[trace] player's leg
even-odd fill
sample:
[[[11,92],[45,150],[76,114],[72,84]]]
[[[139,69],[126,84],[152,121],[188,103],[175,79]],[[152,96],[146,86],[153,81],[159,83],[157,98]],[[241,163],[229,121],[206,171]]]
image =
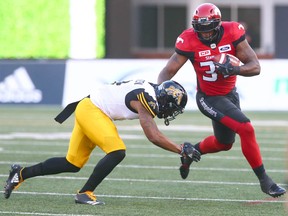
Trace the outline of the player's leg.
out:
[[[59,158],[54,157],[56,158],[51,158],[45,161],[35,165],[28,167],[23,167],[20,165],[16,164],[12,164],[8,179],[6,180],[6,184],[4,187],[4,194],[5,198],[9,198],[13,190],[18,188],[23,181],[29,178],[46,175],[55,174],[66,172],[78,172],[80,169],[67,161],[65,157],[57,157]]]
[[[85,184],[79,192],[75,197],[75,203],[97,205],[104,204],[103,202],[99,201],[93,193],[96,188],[112,171],[125,157],[125,153],[126,147],[119,135],[117,129],[115,125],[108,116],[104,114],[101,110],[91,103],[90,99],[84,99],[83,104],[83,108],[84,106],[86,111],[84,114],[80,107],[76,112],[76,119],[78,119],[82,129],[91,142],[92,143],[102,149],[106,154],[97,164],[94,169],[90,176]],[[82,115],[81,120],[77,115]]]
[[[230,129],[224,125],[216,121],[212,120],[213,129],[214,131],[214,135],[209,136],[205,138],[199,143],[195,146],[195,148],[200,150],[201,154],[214,153],[222,151],[227,151],[231,149],[233,144],[235,141],[235,132]]]
[[[214,135],[209,136],[205,138],[200,142],[194,145],[194,148],[200,152],[201,154],[214,153],[221,151],[228,151],[232,146],[235,140],[235,132],[229,128],[216,121],[220,120],[223,114],[215,108],[215,104],[222,104],[229,100],[224,97],[208,97],[199,91],[196,96],[196,99],[199,110],[206,116],[212,119],[212,122],[214,131]],[[185,161],[181,160],[181,165],[179,169],[181,177],[184,179],[188,176],[191,163],[186,165]],[[235,107],[234,103],[232,107]]]
[[[277,197],[283,195],[286,191],[285,189],[277,185],[267,174],[265,170],[259,146],[257,142],[254,128],[250,122],[238,122],[228,117],[224,117],[221,121],[223,124],[230,125],[234,127],[236,132],[240,135],[241,147],[243,154],[253,170],[255,174],[258,178],[260,183],[261,189],[263,192],[273,197]]]
[[[235,132],[228,127],[220,123],[221,119],[225,116],[225,112],[232,110],[238,109],[237,105],[233,104],[230,99],[222,96],[207,96],[199,91],[196,96],[196,99],[199,110],[206,116],[212,120],[213,129],[214,131],[214,135],[209,136],[203,139],[202,141],[195,145],[195,148],[203,154],[210,153],[215,153],[221,151],[227,151],[231,149],[233,144],[235,140]]]
[[[78,203],[83,204],[100,205],[105,204],[104,202],[97,200],[97,199],[93,192],[96,188],[112,171],[124,158],[125,156],[125,150],[119,150],[109,153],[98,162],[93,171],[84,185],[81,190],[79,190],[75,197],[75,202]]]
[[[53,157],[43,162],[27,167],[23,167],[17,164],[12,165],[11,168],[8,179],[6,180],[6,184],[4,187],[4,197],[8,199],[14,189],[17,189],[24,180],[28,179],[33,177],[46,175],[57,174],[67,172],[78,172],[81,168],[71,163],[64,157]],[[73,137],[77,137],[77,139],[85,140],[85,136],[80,129],[76,121],[72,134],[71,139],[74,140]],[[76,141],[75,143],[76,147],[73,147],[74,142],[70,143],[69,148],[78,149],[78,145]]]
[[[257,143],[254,129],[249,120],[240,109],[238,92],[232,91],[228,96],[222,97],[205,97],[200,95],[198,106],[202,113],[212,119],[215,137],[212,136],[205,139],[197,146],[202,153],[221,151],[222,144],[228,145],[229,150],[229,142],[233,141],[233,133],[237,133],[240,137],[242,150],[243,154],[258,178],[263,192],[275,197],[279,196],[285,193],[285,190],[273,182],[270,177],[266,174],[262,160],[262,158],[258,143]],[[226,150],[224,146],[222,150]]]
[[[238,109],[229,109],[224,112],[223,111],[224,117],[221,118],[220,122],[234,131],[239,135],[240,139],[241,146],[242,152],[248,162],[259,180],[262,191],[267,194],[273,197],[277,197],[282,195],[286,192],[284,188],[279,187],[266,173],[262,159],[262,157],[258,143],[257,143],[255,131],[250,121],[241,110],[239,104],[239,97],[236,91],[232,91],[227,97],[232,103],[236,105]],[[218,109],[225,110],[219,106]]]

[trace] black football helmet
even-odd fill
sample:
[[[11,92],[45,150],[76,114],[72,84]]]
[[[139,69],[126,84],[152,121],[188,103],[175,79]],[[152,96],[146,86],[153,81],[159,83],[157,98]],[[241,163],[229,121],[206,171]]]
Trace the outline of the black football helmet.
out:
[[[158,118],[164,118],[164,122],[168,127],[170,121],[174,120],[177,115],[183,113],[185,107],[188,99],[186,90],[178,83],[176,81],[168,80],[159,85],[154,85],[155,92],[156,94],[156,98],[158,103],[159,111],[157,115]]]

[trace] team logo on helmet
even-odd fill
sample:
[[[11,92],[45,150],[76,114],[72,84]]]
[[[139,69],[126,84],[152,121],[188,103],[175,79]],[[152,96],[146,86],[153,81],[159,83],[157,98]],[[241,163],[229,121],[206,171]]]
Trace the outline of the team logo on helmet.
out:
[[[173,120],[179,114],[183,113],[183,111],[187,102],[187,94],[185,90],[180,84],[175,81],[171,80],[168,80],[159,85],[154,85],[154,89],[156,94],[156,98],[158,103],[159,109],[157,115],[158,118],[164,118],[164,121],[165,125],[169,125],[169,122]]]
[[[181,90],[177,88],[174,88],[176,87],[172,85],[170,86],[169,87],[165,89],[168,95],[171,95],[174,99],[175,97],[175,100],[177,104],[177,105],[181,105],[180,104],[182,100],[183,94]]]

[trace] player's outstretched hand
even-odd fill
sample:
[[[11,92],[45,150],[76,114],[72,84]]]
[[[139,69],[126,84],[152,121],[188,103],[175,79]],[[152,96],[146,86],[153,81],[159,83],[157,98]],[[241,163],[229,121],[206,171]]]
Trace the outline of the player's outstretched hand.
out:
[[[187,157],[188,158],[191,160],[191,164],[192,162],[193,161],[197,162],[200,161],[201,157],[201,156],[200,152],[196,150],[192,144],[188,142],[183,142],[185,143],[181,145],[182,150],[181,152],[181,156],[185,158]]]
[[[201,155],[199,151],[197,151],[191,143],[186,142],[182,145],[181,146],[182,148],[180,160],[181,160],[181,165],[179,169],[180,170],[180,174],[183,179],[185,179],[188,177],[189,171],[190,166],[193,161],[197,162],[200,161],[201,157]]]

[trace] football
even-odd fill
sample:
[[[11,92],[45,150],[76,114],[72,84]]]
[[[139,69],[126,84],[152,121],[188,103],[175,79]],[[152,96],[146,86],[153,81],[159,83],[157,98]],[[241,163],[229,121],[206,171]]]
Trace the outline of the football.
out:
[[[222,53],[221,54],[215,55],[212,60],[215,62],[217,62],[221,64],[225,64],[227,60],[226,56],[228,55],[230,58],[230,63],[234,66],[240,66],[244,64],[237,58],[237,57],[230,54]]]

